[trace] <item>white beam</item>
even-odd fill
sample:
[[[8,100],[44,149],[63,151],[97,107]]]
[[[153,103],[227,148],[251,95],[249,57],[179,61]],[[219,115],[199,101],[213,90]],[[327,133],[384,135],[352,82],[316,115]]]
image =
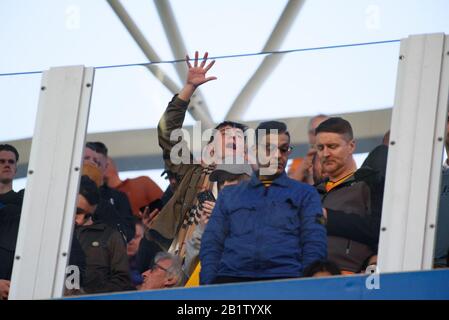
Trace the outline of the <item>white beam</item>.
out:
[[[149,61],[161,61],[160,57],[157,54],[128,13],[119,0],[108,0],[109,4],[118,17],[140,48]],[[181,88],[160,68],[156,65],[150,64],[146,66],[160,82],[170,90],[172,94],[180,92]],[[188,108],[190,113],[195,120],[202,122],[203,126],[212,127],[213,122],[210,116],[202,111],[202,109],[192,106]]]
[[[393,272],[432,269],[436,218],[438,207],[445,126],[447,117],[449,90],[449,37],[442,34],[411,36],[401,41],[395,102],[393,110],[384,199],[379,248],[379,272]]]
[[[182,36],[177,24],[175,16],[168,0],[153,0],[157,9],[167,38],[174,56],[176,60],[183,59],[188,51],[182,38]],[[212,119],[209,109],[203,95],[199,89],[197,89],[190,102],[190,107],[194,107],[201,110],[208,118]],[[181,63],[176,63],[174,66],[182,83],[187,77],[187,70],[185,64]],[[207,128],[211,128],[211,124],[207,127]]]
[[[94,75],[94,69],[81,66],[53,68],[43,74],[37,117],[31,150],[26,189],[17,243],[9,299],[45,299],[61,297],[63,293],[66,268],[69,257],[80,171]]]
[[[245,112],[248,108],[255,95],[262,86],[264,82],[276,68],[280,62],[283,56],[282,54],[273,54],[266,56],[252,77],[250,78],[233,103],[225,118],[230,120],[237,121],[241,120]],[[293,24],[305,1],[306,0],[290,0],[284,9],[276,25],[262,51],[274,51],[279,49],[288,32]]]

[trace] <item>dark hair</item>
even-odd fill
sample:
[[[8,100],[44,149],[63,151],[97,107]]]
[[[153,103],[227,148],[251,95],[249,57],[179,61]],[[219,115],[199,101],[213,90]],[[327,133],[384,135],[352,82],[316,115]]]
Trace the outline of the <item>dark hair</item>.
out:
[[[236,181],[240,182],[248,180],[251,178],[246,174],[245,173],[239,174],[234,174],[227,172],[223,172],[221,175],[220,179],[217,180],[217,182],[220,190],[222,186],[223,186],[225,182]]]
[[[86,143],[86,147],[92,150],[105,156],[106,158],[108,155],[108,150],[105,144],[97,141],[98,142],[88,142]]]
[[[309,265],[308,267],[304,269],[303,273],[304,277],[311,277],[315,274],[319,272],[328,272],[332,275],[340,275],[341,271],[337,265],[333,262],[332,261],[328,261],[318,260]]]
[[[277,121],[268,121],[260,123],[256,129],[256,144],[263,135],[271,133],[268,131],[273,130],[277,130],[279,135],[280,134],[286,134],[289,138],[290,140],[290,135],[287,129],[287,127],[285,123]]]
[[[377,255],[377,253],[375,253],[366,258],[361,267],[358,271],[357,273],[364,273],[367,268],[368,268],[369,264],[369,262],[372,257]]]
[[[0,144],[0,151],[9,151],[14,153],[16,157],[16,162],[18,162],[19,158],[19,154],[16,148],[13,146],[9,144]]]
[[[315,133],[317,135],[321,132],[335,133],[343,135],[345,135],[348,140],[353,140],[353,132],[351,124],[346,120],[340,117],[332,117],[324,121],[316,128]]]
[[[83,175],[81,178],[79,193],[80,194],[85,197],[89,204],[92,205],[97,205],[99,202],[100,198],[100,194],[98,189],[97,186],[94,181],[90,179],[87,175]]]
[[[248,128],[246,125],[239,123],[231,121],[224,121],[220,123],[213,129],[218,130],[222,129],[220,128],[229,127],[239,129],[245,132]],[[208,143],[209,143],[213,142],[214,138],[214,135],[211,135],[211,137]]]

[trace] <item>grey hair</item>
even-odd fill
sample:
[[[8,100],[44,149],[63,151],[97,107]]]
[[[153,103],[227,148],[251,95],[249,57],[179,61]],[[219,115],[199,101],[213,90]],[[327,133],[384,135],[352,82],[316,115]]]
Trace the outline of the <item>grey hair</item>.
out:
[[[171,267],[167,268],[167,275],[170,277],[174,277],[177,279],[176,286],[178,286],[181,282],[183,278],[183,274],[182,265],[180,257],[171,253],[165,252],[161,252],[157,253],[154,259],[154,263],[156,264],[163,260],[168,260],[172,261]]]

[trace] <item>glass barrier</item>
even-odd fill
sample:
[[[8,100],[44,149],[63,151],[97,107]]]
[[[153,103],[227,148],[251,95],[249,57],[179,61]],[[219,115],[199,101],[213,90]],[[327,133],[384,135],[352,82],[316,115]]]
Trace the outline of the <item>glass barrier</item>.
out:
[[[147,60],[107,5],[95,3],[95,10],[107,13],[108,28],[103,26],[96,34],[97,17],[87,12],[87,2],[81,1],[72,6],[60,5],[63,29],[39,48],[39,58],[28,63],[16,64],[17,70],[43,70],[52,65],[70,65],[80,63],[96,67],[81,174],[90,178],[81,182],[84,200],[77,199],[70,265],[79,265],[82,272],[79,288],[66,288],[66,296],[156,288],[154,275],[159,270],[161,279],[167,281],[165,260],[172,259],[165,256],[155,258],[156,253],[163,251],[175,252],[180,258],[181,269],[174,283],[170,282],[167,286],[198,286],[198,248],[193,254],[196,262],[188,266],[186,244],[200,223],[207,224],[204,212],[198,209],[201,201],[195,192],[177,200],[175,207],[180,218],[165,223],[161,210],[166,216],[171,214],[165,205],[183,183],[198,191],[211,191],[200,196],[219,199],[218,187],[208,182],[194,184],[205,177],[172,165],[170,173],[166,172],[157,126],[175,92],[161,83],[160,79],[169,77],[180,90],[186,81],[178,76],[168,42],[159,33],[154,41],[164,61],[153,65],[160,70],[156,76],[140,63]],[[387,42],[366,44],[363,37],[343,38],[326,43],[314,42],[309,38],[294,42],[299,31],[289,34],[282,58],[276,68],[247,102],[238,118],[254,130],[261,121],[282,120],[288,125],[291,150],[287,147],[279,152],[291,156],[282,165],[291,177],[311,185],[321,183],[322,195],[356,178],[355,171],[361,167],[375,169],[375,175],[385,175],[391,113],[394,102],[399,46],[397,39],[410,33],[403,30],[384,37]],[[208,47],[210,57],[217,57],[215,64],[207,74],[219,78],[202,85],[198,91],[204,99],[201,104],[194,106],[210,114],[212,122],[216,124],[224,120],[236,99],[268,55],[264,54],[245,54],[259,52],[276,20],[259,30],[260,19],[251,28],[245,27],[237,43],[232,46],[241,49],[230,52],[226,38],[238,34],[229,30],[198,37],[195,25],[191,20],[178,21],[191,49],[199,43],[199,49]],[[0,144],[8,143],[16,147],[20,154],[17,173],[11,186],[16,192],[26,187],[26,177],[40,90],[41,74],[1,75],[15,70],[0,63],[0,92],[3,124],[0,128]],[[342,117],[349,120],[354,130],[355,146],[347,141],[351,168],[342,181],[329,174],[337,161],[325,160],[326,143],[310,134],[310,118],[320,114]],[[360,273],[375,262],[377,243],[365,240],[359,234],[350,239],[343,237],[334,242],[341,255],[350,255],[357,248],[357,268],[353,265],[324,266],[328,275],[338,270],[347,274]],[[443,266],[448,248],[446,211],[449,188],[446,169],[442,169],[441,199],[437,227],[436,266]],[[198,136],[193,132],[200,127],[188,110],[182,123],[191,151]],[[154,19],[144,22],[145,16],[138,1],[126,5],[145,30],[145,35],[153,41],[149,28],[155,24]],[[59,38],[78,43],[70,54],[62,44],[53,58],[42,58],[49,53],[42,48],[52,48],[50,41]],[[281,13],[285,0],[269,10],[269,0],[260,3],[266,17]],[[10,61],[16,51],[23,55],[25,43],[6,49]],[[183,12],[188,4],[173,0],[174,12]],[[438,18],[438,31],[449,31],[446,20]],[[373,161],[369,154],[378,146],[383,146],[380,156]],[[204,147],[210,139],[203,139],[205,126],[200,128],[200,148]],[[253,5],[243,4],[240,19],[248,14]],[[48,20],[46,26],[37,28],[42,33],[53,25]],[[226,13],[219,17],[230,22],[233,17]],[[275,226],[291,228],[266,218]],[[150,4],[152,17],[156,17],[154,4]],[[297,19],[293,30],[299,29],[301,19]],[[314,9],[308,2],[303,12]],[[315,276],[313,268],[307,270],[309,276]],[[103,270],[114,270],[116,278]],[[92,184],[94,197],[87,195]],[[101,276],[94,278],[96,265]],[[109,250],[115,255],[113,259],[105,253]],[[177,231],[164,233],[164,227]],[[250,35],[255,38],[245,47]],[[104,39],[99,35],[107,32],[109,36]],[[306,20],[309,31],[312,21]],[[9,259],[14,258],[9,247]],[[184,62],[176,63],[187,69]],[[441,11],[436,4],[432,10]],[[318,222],[324,224],[326,220],[320,218]],[[19,10],[14,4],[10,9]],[[0,32],[0,40],[6,36]],[[211,9],[218,18],[216,9]]]

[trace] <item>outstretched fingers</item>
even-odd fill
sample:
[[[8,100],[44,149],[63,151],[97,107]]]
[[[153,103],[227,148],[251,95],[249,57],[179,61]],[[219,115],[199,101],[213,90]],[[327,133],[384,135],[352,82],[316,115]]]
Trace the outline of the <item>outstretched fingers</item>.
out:
[[[215,60],[211,61],[207,66],[206,65],[205,72],[208,72],[211,67],[215,64]]]
[[[195,68],[198,67],[198,55],[199,57],[198,51],[195,51],[195,55],[194,66]]]
[[[190,62],[190,58],[188,54],[186,56],[186,62],[188,66],[188,68],[192,68],[192,66]]]
[[[213,80],[217,80],[217,77],[213,76],[206,78],[204,82],[203,83]]]
[[[206,64],[208,56],[208,52],[205,52],[204,56],[203,57],[202,61],[200,65],[201,69],[202,67],[203,69]]]

